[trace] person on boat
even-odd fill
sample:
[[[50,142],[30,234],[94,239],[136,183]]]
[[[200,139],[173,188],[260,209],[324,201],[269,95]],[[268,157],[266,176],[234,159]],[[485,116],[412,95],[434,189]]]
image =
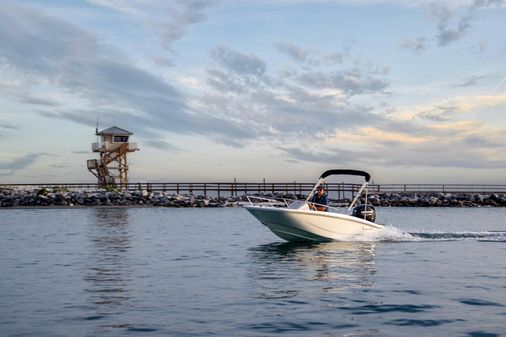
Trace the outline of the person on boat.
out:
[[[320,204],[318,205],[311,205],[311,208],[316,210],[319,211],[327,211],[327,207],[322,205],[327,205],[328,201],[328,198],[326,194],[325,195],[325,190],[323,186],[318,186],[317,190],[311,198],[310,201],[311,203]]]

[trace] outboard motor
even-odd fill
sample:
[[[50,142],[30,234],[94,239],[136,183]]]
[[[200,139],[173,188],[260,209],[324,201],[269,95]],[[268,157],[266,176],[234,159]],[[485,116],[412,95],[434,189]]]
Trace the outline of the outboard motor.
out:
[[[353,211],[352,215],[355,217],[367,220],[367,221],[374,222],[376,218],[376,214],[375,209],[372,205],[367,205],[367,210],[365,205],[359,205],[354,208]]]

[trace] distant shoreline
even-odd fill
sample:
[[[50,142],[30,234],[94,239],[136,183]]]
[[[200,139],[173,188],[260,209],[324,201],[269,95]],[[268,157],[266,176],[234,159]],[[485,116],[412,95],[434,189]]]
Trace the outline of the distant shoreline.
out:
[[[5,189],[0,189],[0,209],[62,208],[86,208],[90,207],[105,208],[124,208],[128,207],[137,208],[162,207],[177,208],[213,208],[240,207],[249,200],[246,195],[221,197],[187,194],[177,194],[160,191],[150,192],[146,190],[132,191],[114,191],[98,190],[92,191],[86,190],[70,191],[63,189]],[[368,193],[367,202],[373,206],[390,207],[506,207],[506,193],[416,193],[412,192],[396,193],[384,192],[386,193]],[[305,199],[306,195],[302,194],[278,193],[264,193],[254,195],[280,199]],[[331,199],[329,205],[334,206],[349,204],[350,199]],[[359,200],[360,203],[366,203],[363,195]]]

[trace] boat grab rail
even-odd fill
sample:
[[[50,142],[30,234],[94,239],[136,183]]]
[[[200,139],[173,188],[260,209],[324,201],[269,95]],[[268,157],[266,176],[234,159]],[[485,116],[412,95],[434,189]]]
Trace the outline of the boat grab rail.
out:
[[[310,210],[315,211],[319,211],[315,208],[318,207],[324,207],[328,210],[325,211],[333,210],[337,213],[343,213],[341,208],[339,208],[332,206],[312,202],[298,199],[289,199],[283,198],[282,200],[286,207],[290,209],[297,209],[295,208],[291,208],[289,202],[298,201],[300,201],[306,203],[310,206]],[[251,206],[255,205],[253,201],[251,199],[263,200],[268,202],[270,207],[280,206],[278,205],[282,202],[280,200],[276,199],[267,198],[263,197],[253,196],[246,195],[246,197]]]
[[[281,203],[281,201],[276,199],[267,198],[263,197],[253,196],[246,195],[246,199],[247,198],[249,203],[253,206],[254,205],[253,201],[250,200],[252,199],[263,200],[268,202],[269,204],[269,206],[274,207],[280,203]],[[289,208],[290,208],[288,202],[287,204],[287,199],[283,199],[284,204]]]

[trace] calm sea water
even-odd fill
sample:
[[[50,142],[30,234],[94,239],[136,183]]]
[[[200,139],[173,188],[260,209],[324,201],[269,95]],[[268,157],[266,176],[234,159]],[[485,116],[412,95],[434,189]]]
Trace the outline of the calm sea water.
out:
[[[149,208],[114,209],[88,208],[84,209],[36,209],[0,210],[0,336],[275,336],[506,336],[506,209],[378,208],[379,220],[390,225],[383,236],[367,242],[327,243],[309,245],[283,243],[243,209],[183,209]]]

